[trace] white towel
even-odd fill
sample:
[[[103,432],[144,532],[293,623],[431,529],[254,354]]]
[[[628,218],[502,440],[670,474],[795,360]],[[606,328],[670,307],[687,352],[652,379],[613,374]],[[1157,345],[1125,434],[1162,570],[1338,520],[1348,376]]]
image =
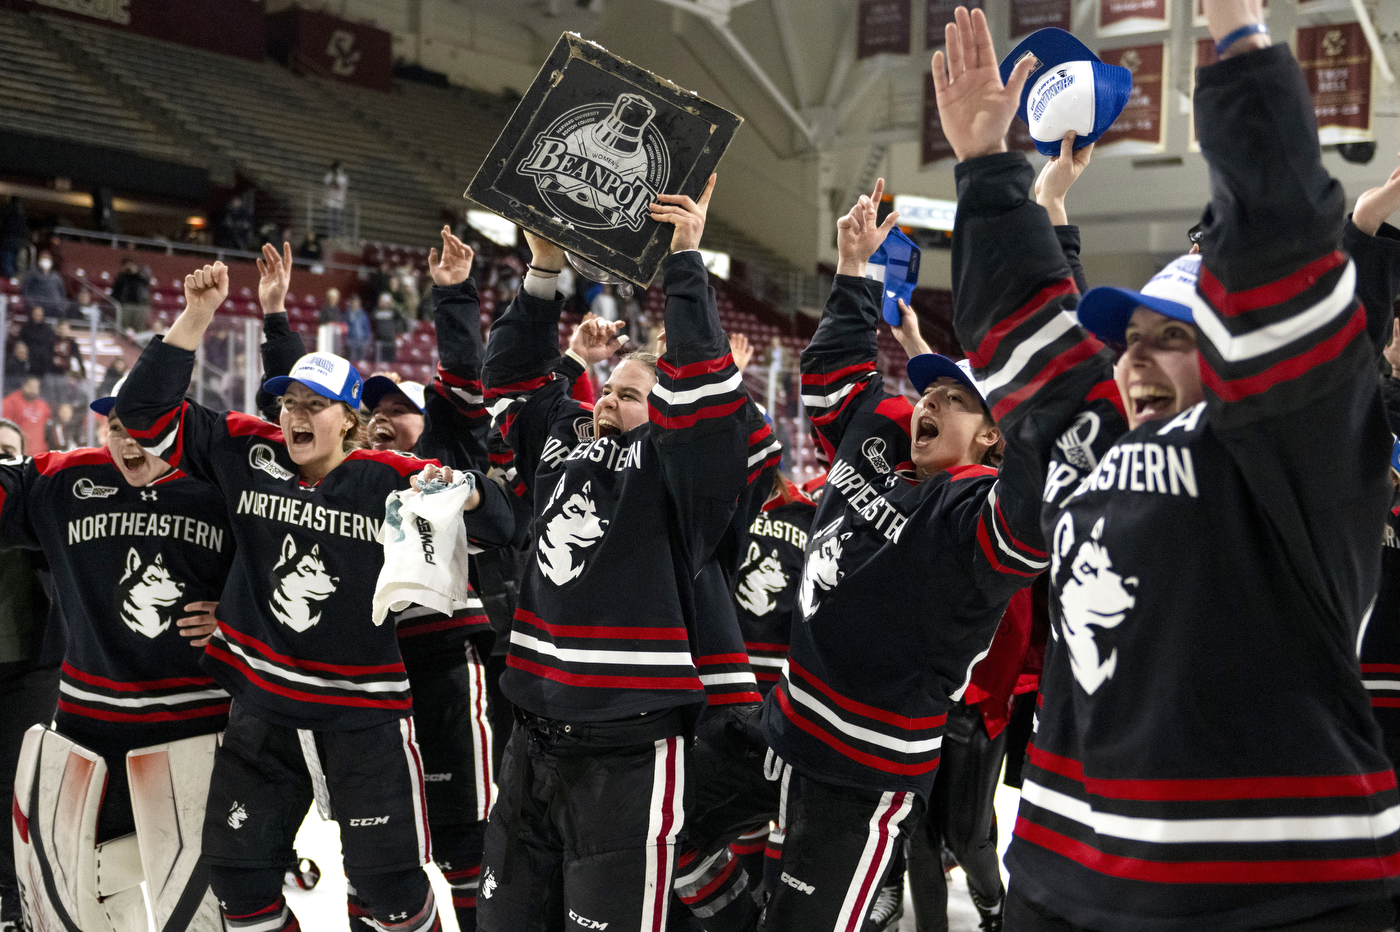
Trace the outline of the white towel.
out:
[[[449,485],[437,477],[421,491],[410,489],[393,492],[386,498],[386,511],[380,537],[385,557],[373,600],[372,616],[375,624],[382,624],[389,610],[399,611],[415,603],[449,615],[467,607],[469,595],[468,568],[469,547],[463,517],[464,502],[476,488],[475,474],[464,471],[454,471],[454,481]]]

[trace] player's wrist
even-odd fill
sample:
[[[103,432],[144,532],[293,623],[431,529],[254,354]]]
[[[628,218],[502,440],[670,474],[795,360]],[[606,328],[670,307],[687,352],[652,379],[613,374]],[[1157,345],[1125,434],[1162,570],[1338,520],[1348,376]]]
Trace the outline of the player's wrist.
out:
[[[868,261],[846,257],[841,257],[838,261],[836,274],[860,278],[865,277]]]

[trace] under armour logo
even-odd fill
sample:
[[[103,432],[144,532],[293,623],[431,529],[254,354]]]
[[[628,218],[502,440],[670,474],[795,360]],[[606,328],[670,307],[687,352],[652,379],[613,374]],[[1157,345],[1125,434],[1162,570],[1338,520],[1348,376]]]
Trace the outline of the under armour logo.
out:
[[[390,920],[394,922],[402,922],[408,918],[408,912],[400,912],[396,913],[390,914]]]
[[[156,501],[158,497],[157,490],[151,489],[141,490],[141,497],[143,501]]]

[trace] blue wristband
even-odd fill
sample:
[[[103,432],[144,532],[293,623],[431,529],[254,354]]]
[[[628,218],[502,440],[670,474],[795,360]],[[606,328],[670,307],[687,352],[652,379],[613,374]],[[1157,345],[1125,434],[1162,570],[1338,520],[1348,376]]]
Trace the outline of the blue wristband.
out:
[[[1259,34],[1268,35],[1268,27],[1262,23],[1253,23],[1239,28],[1233,31],[1216,43],[1215,50],[1217,58],[1222,56],[1235,42],[1252,35]]]

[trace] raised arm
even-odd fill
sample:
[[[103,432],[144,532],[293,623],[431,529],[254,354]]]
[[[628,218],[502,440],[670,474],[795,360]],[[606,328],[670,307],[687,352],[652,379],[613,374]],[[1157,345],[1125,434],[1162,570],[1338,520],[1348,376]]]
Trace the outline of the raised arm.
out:
[[[291,330],[285,306],[285,298],[289,288],[292,263],[290,243],[284,242],[281,255],[271,244],[264,244],[261,257],[257,261],[260,277],[258,293],[264,324],[264,341],[261,346],[264,380],[289,374],[306,350],[300,335]],[[257,408],[267,420],[276,422],[279,412],[276,405],[277,399],[259,385],[256,397]]]
[[[882,224],[875,221],[885,181],[879,178],[871,195],[864,195],[837,224],[838,268],[823,315],[814,336],[801,355],[802,401],[817,438],[831,460],[856,412],[864,405],[876,404],[891,396],[883,390],[883,381],[876,371],[877,333],[883,294],[882,283],[865,277],[867,262],[899,219],[897,213],[891,213]]]
[[[470,275],[475,252],[445,226],[441,230],[442,252],[430,250],[429,267],[433,279],[436,337],[439,359],[438,371],[425,394],[425,428],[418,447],[422,454],[462,468],[488,471],[487,436],[490,426],[482,389],[481,373],[484,348],[481,335],[480,304],[475,284]]]
[[[1367,330],[1377,351],[1381,350],[1390,339],[1395,300],[1400,289],[1400,232],[1387,221],[1400,206],[1400,168],[1396,168],[1383,184],[1362,193],[1343,232],[1342,247],[1355,261],[1357,268],[1357,296],[1367,311]]]

